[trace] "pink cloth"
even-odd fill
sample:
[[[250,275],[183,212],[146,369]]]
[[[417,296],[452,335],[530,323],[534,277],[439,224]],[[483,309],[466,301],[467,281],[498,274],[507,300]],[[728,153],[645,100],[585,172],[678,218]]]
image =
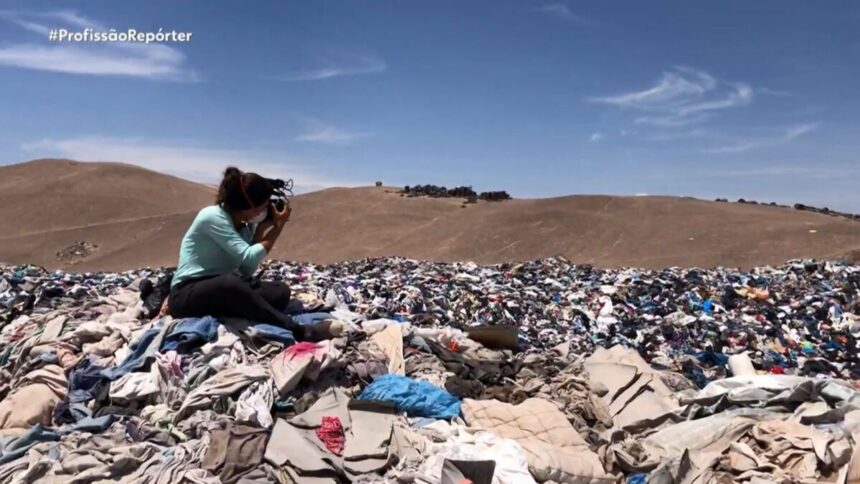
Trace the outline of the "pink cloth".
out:
[[[340,456],[343,452],[345,444],[345,437],[343,428],[340,419],[335,416],[323,416],[321,426],[315,431],[318,438],[323,441],[327,449],[334,454]]]
[[[306,342],[300,342],[291,346],[285,350],[286,354],[293,358],[307,354],[314,354],[319,347],[316,343]]]

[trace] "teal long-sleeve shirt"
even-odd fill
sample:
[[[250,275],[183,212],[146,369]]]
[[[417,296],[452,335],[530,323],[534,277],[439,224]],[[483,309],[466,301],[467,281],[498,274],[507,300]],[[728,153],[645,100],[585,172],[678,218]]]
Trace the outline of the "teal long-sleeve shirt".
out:
[[[195,218],[182,240],[180,250],[178,266],[171,283],[174,286],[189,279],[231,273],[237,270],[248,275],[253,274],[266,255],[266,250],[261,244],[253,242],[254,227],[246,225],[237,231],[229,214],[219,204],[203,208]]]

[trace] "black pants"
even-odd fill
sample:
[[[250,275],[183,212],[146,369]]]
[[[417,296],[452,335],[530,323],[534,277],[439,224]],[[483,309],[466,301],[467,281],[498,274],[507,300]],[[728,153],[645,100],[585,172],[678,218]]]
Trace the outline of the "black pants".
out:
[[[231,273],[222,275],[183,282],[171,290],[168,301],[169,314],[173,317],[178,318],[212,316],[217,317],[232,317],[245,319],[257,323],[264,323],[278,325],[293,332],[296,339],[304,339],[304,328],[283,312],[290,301],[290,290],[285,284],[261,281]]]

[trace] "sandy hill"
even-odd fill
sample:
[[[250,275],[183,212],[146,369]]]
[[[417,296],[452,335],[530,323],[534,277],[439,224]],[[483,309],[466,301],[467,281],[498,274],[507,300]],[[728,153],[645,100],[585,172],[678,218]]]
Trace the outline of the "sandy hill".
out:
[[[190,211],[199,206],[212,202],[216,190],[202,185],[130,165],[115,163],[84,163],[68,160],[43,159],[20,164],[0,167],[0,205],[3,215],[0,219],[0,233],[4,236],[18,236],[35,233],[41,233],[122,221],[130,221]]]
[[[400,197],[392,187],[332,188],[295,197],[293,218],[273,253],[274,258],[326,263],[357,258],[394,255],[446,261],[471,260],[484,264],[561,254],[577,262],[608,266],[748,266],[779,263],[798,257],[833,258],[856,257],[860,250],[860,222],[779,207],[722,203],[675,197],[574,196],[478,203],[464,207],[461,200]],[[78,270],[119,270],[143,266],[175,265],[179,241],[197,210],[213,201],[213,188],[128,165],[108,163],[82,163],[65,160],[40,160],[0,168],[0,261]],[[80,241],[96,246],[88,256],[57,257],[57,253]]]

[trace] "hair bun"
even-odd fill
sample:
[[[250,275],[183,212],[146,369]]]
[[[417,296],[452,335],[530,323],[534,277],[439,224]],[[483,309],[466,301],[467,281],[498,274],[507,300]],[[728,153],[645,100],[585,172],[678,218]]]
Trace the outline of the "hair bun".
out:
[[[242,172],[237,168],[232,166],[228,167],[227,167],[224,173],[224,177],[227,178],[239,178],[242,176]]]

